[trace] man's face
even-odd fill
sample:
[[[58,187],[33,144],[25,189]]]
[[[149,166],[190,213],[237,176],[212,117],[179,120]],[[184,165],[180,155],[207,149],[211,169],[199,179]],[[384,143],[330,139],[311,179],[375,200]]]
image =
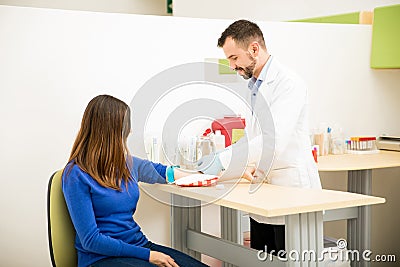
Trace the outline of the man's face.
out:
[[[225,43],[222,47],[226,57],[229,61],[230,68],[236,70],[244,79],[248,79],[252,77],[254,73],[255,68],[257,61],[251,54],[249,51],[242,48],[236,45],[235,41],[230,37],[228,37],[225,42]]]

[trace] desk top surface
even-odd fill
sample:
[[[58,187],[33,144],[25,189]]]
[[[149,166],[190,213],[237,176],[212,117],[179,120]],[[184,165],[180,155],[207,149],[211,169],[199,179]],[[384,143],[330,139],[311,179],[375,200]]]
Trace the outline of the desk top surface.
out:
[[[343,171],[354,170],[375,169],[379,168],[400,167],[400,152],[392,151],[387,151],[381,150],[376,154],[360,154],[362,155],[354,154],[332,155],[318,157],[318,167],[319,171]]]
[[[211,203],[235,209],[268,217],[296,214],[301,213],[335,209],[367,205],[383,203],[386,202],[384,198],[363,195],[346,192],[327,190],[310,189],[286,187],[264,184],[253,193],[249,193],[250,185],[248,182],[235,183],[234,181],[227,181],[218,183],[224,185],[224,189],[218,189],[214,186],[210,187],[180,187],[175,185],[147,184],[141,183],[141,188],[151,195],[157,194],[157,190],[178,195],[200,200],[206,203]]]

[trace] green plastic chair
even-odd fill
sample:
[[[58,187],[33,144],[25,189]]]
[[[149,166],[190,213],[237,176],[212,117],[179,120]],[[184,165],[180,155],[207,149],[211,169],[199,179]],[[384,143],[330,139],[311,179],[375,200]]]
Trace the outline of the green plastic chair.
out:
[[[63,193],[62,194],[61,179],[63,170],[58,170],[50,178],[48,185],[47,202],[48,230],[48,234],[50,255],[53,267],[70,267],[77,266],[77,253],[74,246],[75,236],[75,232],[66,204]]]

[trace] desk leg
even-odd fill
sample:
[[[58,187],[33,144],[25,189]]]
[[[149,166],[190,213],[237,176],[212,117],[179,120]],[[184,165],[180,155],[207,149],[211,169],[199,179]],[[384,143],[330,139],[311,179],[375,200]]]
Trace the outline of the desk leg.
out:
[[[239,243],[239,238],[241,235],[240,233],[241,229],[239,221],[240,220],[239,215],[239,211],[229,208],[221,206],[220,208],[221,218],[221,238],[235,243]],[[235,265],[228,263],[224,262],[222,267],[235,267]]]
[[[191,250],[187,248],[187,230],[190,229],[195,230],[201,232],[201,201],[193,199],[175,195],[171,195],[172,200],[171,221],[171,239],[172,247],[185,253],[186,253],[199,260],[201,260],[201,253]]]
[[[323,217],[322,212],[309,212],[311,213],[306,213],[290,215],[285,216],[285,235],[287,264],[288,267],[306,267],[323,266],[323,261],[317,259],[321,258],[323,247]]]
[[[348,242],[348,249],[353,250],[357,250],[361,256],[364,250],[370,249],[370,242],[371,220],[371,208],[368,204],[367,206],[358,207],[358,218],[354,219],[348,220],[347,234]],[[371,195],[372,191],[372,170],[356,170],[354,171],[348,171],[348,191],[350,192],[362,194],[367,195]],[[352,266],[355,267],[363,266],[368,267],[370,266],[370,262],[363,261],[360,257],[360,261],[356,261],[352,262]]]

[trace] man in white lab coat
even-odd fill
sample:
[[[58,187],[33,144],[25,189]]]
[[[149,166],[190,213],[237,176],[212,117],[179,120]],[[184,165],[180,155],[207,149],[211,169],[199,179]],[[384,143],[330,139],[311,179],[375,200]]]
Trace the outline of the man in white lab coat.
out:
[[[257,105],[269,105],[264,108],[259,106],[256,110],[270,110],[274,124],[275,156],[266,179],[268,183],[277,185],[307,188],[321,188],[318,171],[312,155],[309,135],[307,97],[307,87],[301,78],[281,65],[278,60],[269,54],[266,47],[262,32],[255,23],[245,20],[238,20],[230,25],[221,35],[218,41],[218,47],[222,48],[229,62],[231,68],[236,70],[243,78],[249,80],[248,86],[251,93],[251,106],[254,110]],[[268,218],[256,215],[251,215],[250,223],[251,233],[251,247],[258,250],[264,250],[266,245],[268,252],[274,249],[275,253],[285,249],[284,222],[283,217]],[[217,155],[217,159],[202,172],[215,174],[226,167],[226,155],[233,151],[227,150]],[[262,139],[250,138],[249,153],[257,153],[253,151],[262,146],[256,144]],[[251,129],[246,129],[251,133]]]

